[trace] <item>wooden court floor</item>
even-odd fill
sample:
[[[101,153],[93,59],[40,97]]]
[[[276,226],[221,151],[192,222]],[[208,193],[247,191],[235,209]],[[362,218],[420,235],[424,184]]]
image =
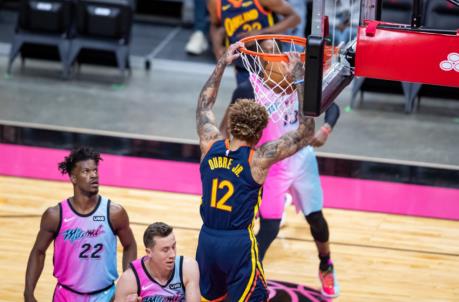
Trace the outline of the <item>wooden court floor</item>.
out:
[[[331,229],[332,253],[340,282],[342,293],[339,301],[459,301],[459,222],[373,213],[326,209],[325,214]],[[71,183],[35,180],[0,176],[0,301],[21,301],[28,255],[35,239],[41,215],[46,208],[71,195]],[[138,245],[138,254],[143,255],[142,235],[147,224],[160,220],[172,224],[175,228],[179,253],[194,258],[200,222],[198,210],[199,196],[121,188],[101,187],[100,193],[121,204],[127,209]],[[288,209],[287,224],[267,254],[264,265],[267,279],[295,282],[318,288],[319,284],[317,277],[318,261],[315,248],[304,219]],[[45,268],[36,289],[37,301],[51,301],[55,280],[52,276],[52,244],[47,255]]]

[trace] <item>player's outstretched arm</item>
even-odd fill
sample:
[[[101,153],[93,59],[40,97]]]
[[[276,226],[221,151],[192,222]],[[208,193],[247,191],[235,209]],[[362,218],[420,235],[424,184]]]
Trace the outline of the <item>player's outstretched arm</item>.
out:
[[[201,302],[201,297],[199,285],[199,278],[200,278],[198,265],[196,260],[190,258],[184,257],[183,262],[183,280],[185,288],[185,301],[190,302]]]
[[[222,138],[215,121],[215,116],[212,110],[216,100],[222,76],[226,66],[239,56],[236,50],[244,44],[238,42],[231,45],[224,54],[218,61],[216,66],[212,74],[202,89],[199,97],[196,112],[196,118],[197,130],[200,142],[201,153],[203,158],[207,152],[215,141]]]
[[[142,298],[137,295],[138,290],[137,287],[137,282],[134,273],[131,269],[126,269],[121,276],[116,285],[116,290],[114,302],[141,302]]]
[[[25,279],[24,300],[27,302],[33,302],[37,301],[34,296],[34,291],[39,278],[43,270],[45,259],[47,249],[55,236],[59,226],[60,215],[59,206],[55,206],[47,209],[42,216],[39,231],[34,245],[30,253],[28,261]]]

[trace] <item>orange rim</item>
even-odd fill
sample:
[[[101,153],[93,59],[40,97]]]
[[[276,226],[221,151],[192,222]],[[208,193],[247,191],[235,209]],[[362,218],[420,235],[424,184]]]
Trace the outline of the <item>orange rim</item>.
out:
[[[293,43],[305,48],[307,40],[303,38],[295,36],[285,35],[279,35],[275,34],[273,35],[258,35],[246,37],[239,41],[245,44],[257,41],[264,40],[274,39],[278,40],[282,42],[289,43],[293,42]],[[279,54],[265,53],[253,51],[248,49],[244,46],[239,48],[239,51],[252,56],[261,57],[267,61],[278,62],[283,61],[288,62],[288,55],[284,53],[285,54]],[[302,52],[300,56],[303,63],[305,60],[305,52]]]
[[[295,36],[285,35],[280,35],[275,34],[271,35],[258,35],[246,37],[239,41],[244,43],[244,44],[262,40],[276,39],[282,42],[290,43],[292,42],[297,45],[304,47],[306,47],[307,39]],[[274,62],[279,62],[281,61],[288,62],[288,57],[286,53],[278,54],[266,53],[253,51],[248,49],[244,46],[239,48],[239,51],[251,56],[262,57],[264,60]],[[339,53],[339,47],[333,47],[325,44],[324,55],[324,64],[330,60],[334,53]],[[302,52],[300,56],[302,62],[305,62],[305,52]]]

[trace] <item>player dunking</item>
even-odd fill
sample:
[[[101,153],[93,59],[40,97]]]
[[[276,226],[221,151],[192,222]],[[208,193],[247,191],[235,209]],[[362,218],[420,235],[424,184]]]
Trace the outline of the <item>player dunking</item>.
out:
[[[107,302],[112,300],[115,290],[114,281],[118,278],[117,267],[117,244],[116,235],[120,239],[123,249],[123,270],[127,268],[130,262],[136,258],[137,249],[126,211],[119,205],[113,203],[105,197],[99,195],[99,181],[98,164],[101,159],[100,154],[89,148],[79,148],[72,151],[59,166],[59,170],[64,174],[68,174],[73,185],[74,195],[55,206],[47,209],[42,216],[39,231],[28,261],[24,294],[25,301],[37,301],[34,297],[34,290],[44,266],[46,251],[50,244],[54,239],[54,275],[57,279],[57,284],[54,292],[53,301],[58,302],[70,301],[75,302]]]
[[[278,139],[264,144],[254,149],[267,123],[268,116],[264,107],[250,100],[241,100],[229,108],[229,126],[232,139],[224,140],[216,125],[212,108],[215,103],[222,75],[226,66],[239,56],[235,50],[243,44],[235,43],[229,47],[225,54],[220,58],[214,71],[201,91],[196,112],[197,127],[202,155],[200,167],[203,194],[200,209],[203,225],[200,232],[196,258],[198,262],[201,276],[200,287],[203,298],[210,301],[220,301],[226,297],[231,301],[266,301],[268,297],[262,268],[258,258],[257,244],[253,231],[253,221],[256,215],[261,201],[262,185],[268,173],[269,168],[275,163],[295,153],[307,144],[314,134],[314,120],[299,114],[299,127],[294,131],[287,133]],[[305,73],[298,55],[292,55],[289,66],[295,79],[301,79]],[[298,89],[302,91],[301,83]]]
[[[339,294],[339,287],[333,263],[330,256],[329,233],[329,227],[322,212],[323,204],[323,197],[316,156],[312,147],[320,147],[325,143],[339,117],[339,107],[333,103],[326,111],[324,124],[316,133],[308,146],[292,156],[272,166],[269,172],[263,187],[263,199],[260,209],[260,228],[256,237],[259,245],[259,252],[260,262],[264,259],[267,250],[278,234],[284,211],[284,205],[286,194],[291,194],[297,210],[302,212],[308,222],[312,236],[315,241],[320,259],[319,270],[319,277],[322,286],[321,291],[324,296],[336,298]],[[285,93],[279,94],[264,84],[265,80],[252,73],[250,77],[251,85],[237,88],[233,95],[232,104],[239,98],[255,98],[255,90],[257,95],[256,101],[266,107],[274,102],[278,103],[291,104],[286,111],[281,121],[276,121],[270,117],[267,127],[263,131],[259,144],[275,139],[288,132],[296,129],[298,125],[299,100],[296,93],[291,94]],[[265,40],[260,44],[266,53],[276,53],[275,42],[271,40]],[[223,121],[220,130],[227,134],[227,121]]]
[[[124,272],[118,281],[117,286],[115,302],[149,302],[160,301],[181,302],[185,301],[190,302],[200,302],[199,281],[199,273],[198,266],[195,260],[176,255],[176,242],[172,227],[162,222],[155,222],[147,227],[144,233],[143,239],[147,255],[132,262],[129,269]]]

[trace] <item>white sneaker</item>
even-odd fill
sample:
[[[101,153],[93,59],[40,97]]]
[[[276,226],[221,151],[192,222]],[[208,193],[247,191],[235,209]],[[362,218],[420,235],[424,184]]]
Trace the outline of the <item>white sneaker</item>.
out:
[[[191,36],[185,48],[186,52],[195,55],[199,55],[208,50],[208,42],[203,32],[201,31],[195,31]]]
[[[287,222],[287,215],[286,211],[289,205],[290,206],[292,203],[292,196],[288,193],[286,193],[284,197],[284,209],[280,224],[280,228],[284,228],[286,226]]]
[[[279,228],[281,229],[285,227],[287,223],[287,216],[285,210],[284,212],[281,219]]]

